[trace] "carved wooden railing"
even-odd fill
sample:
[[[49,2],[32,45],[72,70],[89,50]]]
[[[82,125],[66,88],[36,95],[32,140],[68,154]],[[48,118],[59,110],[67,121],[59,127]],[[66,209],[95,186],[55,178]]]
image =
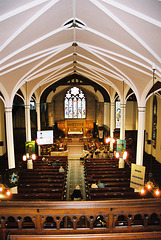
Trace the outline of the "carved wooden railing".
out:
[[[0,231],[9,231],[13,235],[25,234],[28,235],[38,235],[81,234],[108,234],[112,234],[125,233],[129,234],[143,232],[147,235],[148,232],[151,233],[155,230],[156,236],[160,236],[160,238],[155,238],[161,240],[161,198],[157,199],[144,199],[122,200],[96,201],[86,201],[74,202],[70,201],[54,202],[43,202],[39,201],[35,202],[11,201],[0,201],[0,221],[1,219]]]

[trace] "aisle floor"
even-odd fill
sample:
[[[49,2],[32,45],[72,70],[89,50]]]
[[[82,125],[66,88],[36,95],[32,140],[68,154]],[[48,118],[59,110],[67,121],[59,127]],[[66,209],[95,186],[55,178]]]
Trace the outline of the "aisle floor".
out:
[[[69,159],[68,162],[68,168],[67,185],[67,191],[66,200],[69,201],[71,200],[71,195],[76,185],[79,185],[81,190],[81,192],[83,196],[83,200],[86,200],[86,193],[84,177],[84,167],[82,163],[79,159]]]

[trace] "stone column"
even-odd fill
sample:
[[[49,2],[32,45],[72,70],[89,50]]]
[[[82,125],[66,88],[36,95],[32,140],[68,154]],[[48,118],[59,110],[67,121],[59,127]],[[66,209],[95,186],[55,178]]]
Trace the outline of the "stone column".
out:
[[[104,125],[106,125],[107,127],[108,123],[108,117],[107,119],[108,115],[108,103],[106,102],[104,102]]]
[[[25,119],[26,133],[26,139],[27,143],[29,141],[31,141],[31,128],[30,113],[30,105],[28,104],[26,105],[25,106]]]
[[[7,107],[5,108],[6,124],[6,129],[7,145],[8,161],[8,168],[10,169],[15,168],[15,161],[14,146],[13,129],[12,111],[12,107]]]
[[[40,115],[40,102],[39,102],[35,104],[37,105],[36,106],[37,120],[37,131],[40,131],[41,130],[41,126]],[[38,146],[38,154],[40,157],[41,153],[40,146]]]
[[[54,120],[53,119],[53,102],[49,102],[51,103],[48,103],[48,112],[49,126],[52,127],[53,127]]]
[[[126,104],[121,104],[121,123],[120,134],[120,138],[121,140],[125,140],[125,116]]]
[[[120,138],[121,140],[125,140],[125,114],[126,104],[121,104],[121,123],[120,134]],[[122,155],[119,159],[119,168],[124,168],[124,160]]]
[[[115,102],[111,102],[111,113],[110,128],[110,138],[111,136],[110,145],[110,150],[113,151],[113,141],[112,140],[114,136],[115,121]]]
[[[138,126],[137,143],[137,148],[136,159],[136,163],[137,165],[141,165],[142,167],[143,163],[143,159],[144,147],[144,137],[145,121],[145,107],[138,107]]]
[[[40,102],[38,103],[36,103],[36,107],[37,119],[37,130],[40,131],[41,130],[41,126],[40,115]]]

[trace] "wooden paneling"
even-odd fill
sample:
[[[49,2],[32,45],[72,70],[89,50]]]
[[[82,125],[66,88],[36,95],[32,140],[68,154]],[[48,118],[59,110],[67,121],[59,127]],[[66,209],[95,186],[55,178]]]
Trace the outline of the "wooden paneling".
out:
[[[6,229],[6,231],[10,231],[11,235],[15,234],[16,235],[26,235],[26,239],[33,239],[41,235],[42,235],[40,239],[55,239],[60,235],[60,239],[66,238],[67,239],[74,239],[74,237],[87,239],[90,235],[92,239],[97,239],[95,234],[98,234],[98,239],[158,239],[161,234],[161,198],[157,199],[142,199],[120,200],[96,201],[81,201],[77,202],[71,201],[54,202],[46,201],[32,201],[28,202],[22,201],[1,201],[0,208],[0,217],[1,225],[0,230],[2,233],[2,229]],[[103,225],[99,222],[97,222],[98,217],[102,219]],[[25,221],[26,218],[30,218],[30,222]],[[16,239],[22,239],[24,238],[17,237]],[[49,226],[46,229],[45,226]],[[13,237],[10,239],[14,239],[14,235]],[[81,220],[85,219],[85,221]]]
[[[67,136],[69,132],[83,132],[83,136],[86,136],[88,131],[90,130],[92,133],[93,127],[93,122],[92,120],[80,119],[74,119],[76,120],[70,119],[72,120],[68,119],[70,120],[58,121],[57,124],[58,128],[65,132],[66,137]]]
[[[73,234],[61,235],[44,235],[46,236],[38,235],[33,236],[25,235],[11,235],[10,238],[12,240],[38,240],[36,239],[45,240],[59,240],[65,240],[69,239],[76,240],[80,239],[87,240],[91,239],[96,240],[113,240],[111,239],[118,240],[142,240],[158,240],[156,239],[160,240],[161,238],[161,232],[144,232],[142,233],[121,233],[103,234],[77,234],[71,235]]]

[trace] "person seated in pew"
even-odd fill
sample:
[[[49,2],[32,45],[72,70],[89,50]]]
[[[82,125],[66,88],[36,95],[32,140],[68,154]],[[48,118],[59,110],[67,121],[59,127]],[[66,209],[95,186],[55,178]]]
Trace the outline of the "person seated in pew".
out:
[[[64,168],[61,166],[60,165],[59,172],[61,172],[61,173],[65,172]]]
[[[75,201],[79,201],[83,199],[80,189],[80,186],[78,185],[76,185],[75,190],[74,188],[73,192],[71,196],[71,199]]]
[[[57,162],[55,160],[52,164],[53,168],[55,166],[57,166]]]
[[[50,166],[52,165],[50,161],[49,159],[47,165]]]
[[[99,179],[98,184],[98,188],[104,188],[105,187],[104,183],[102,183]]]
[[[98,188],[98,185],[96,183],[92,183],[91,188]]]

